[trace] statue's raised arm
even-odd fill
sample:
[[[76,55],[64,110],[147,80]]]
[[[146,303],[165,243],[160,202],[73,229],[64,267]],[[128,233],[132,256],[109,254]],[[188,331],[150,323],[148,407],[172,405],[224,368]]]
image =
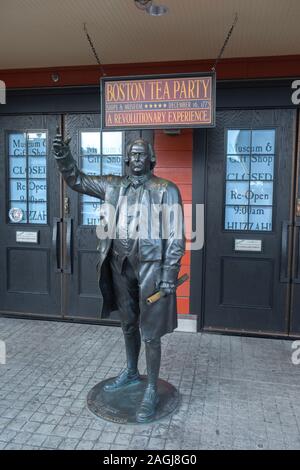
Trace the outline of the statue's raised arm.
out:
[[[107,181],[107,177],[103,176],[94,176],[86,174],[79,169],[71,152],[69,145],[71,138],[64,140],[58,127],[55,139],[53,141],[53,153],[57,163],[59,171],[60,171],[65,181],[70,188],[78,192],[99,198],[103,200],[105,199],[105,194]]]

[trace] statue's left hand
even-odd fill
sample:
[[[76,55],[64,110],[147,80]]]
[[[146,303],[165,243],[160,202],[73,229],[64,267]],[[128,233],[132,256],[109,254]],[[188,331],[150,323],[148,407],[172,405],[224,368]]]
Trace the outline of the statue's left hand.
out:
[[[159,290],[163,292],[165,295],[169,295],[174,293],[176,292],[176,288],[175,284],[171,282],[161,281],[159,285]]]

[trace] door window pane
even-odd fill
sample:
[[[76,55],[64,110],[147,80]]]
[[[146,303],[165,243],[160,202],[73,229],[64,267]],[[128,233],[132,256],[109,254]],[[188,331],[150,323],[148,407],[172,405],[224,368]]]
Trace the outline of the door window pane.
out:
[[[248,198],[251,205],[265,205],[272,206],[273,198],[273,182],[259,181],[250,181],[250,190],[248,194]]]
[[[253,130],[252,133],[252,153],[255,154],[269,154],[274,155],[275,153],[275,130],[271,129],[267,130]]]
[[[82,221],[82,225],[98,225],[100,222],[100,204],[99,199],[97,203],[86,202],[82,204],[81,211]]]
[[[238,155],[228,155],[227,158],[227,180],[249,180],[250,164],[250,156]]]
[[[123,132],[104,132],[96,131],[83,131],[80,133],[81,163],[81,170],[88,175],[105,175],[112,174],[121,176],[123,173]],[[98,225],[100,220],[99,216],[101,200],[87,195],[80,195],[80,203],[81,225]]]
[[[39,132],[41,133],[29,133],[28,132],[27,137],[28,155],[33,156],[45,156],[46,154],[46,135],[47,134]]]
[[[247,155],[251,153],[251,130],[228,130],[227,137],[227,155]]]
[[[105,155],[122,155],[123,140],[123,136],[122,132],[103,132],[102,135],[103,143],[102,154]]]
[[[30,179],[28,185],[28,197],[29,201],[34,202],[46,202],[46,193],[47,189],[46,180],[36,179]]]
[[[259,180],[261,181],[266,180],[273,181],[274,177],[274,155],[251,155],[251,180]]]
[[[44,131],[13,132],[8,133],[8,179],[9,193],[8,208],[8,219],[10,223],[36,223],[47,224],[47,165],[46,161],[47,155],[47,133]],[[23,214],[21,222],[19,215]],[[39,202],[39,207],[36,206]]]
[[[43,224],[47,223],[47,206],[45,203],[35,202],[30,202],[29,205],[29,210],[28,217],[29,223],[34,224]]]
[[[86,155],[81,157],[81,168],[84,173],[91,175],[98,175],[99,173],[99,168],[101,168],[101,156],[99,155]]]
[[[27,162],[26,157],[21,156],[15,157],[10,156],[9,159],[9,164],[10,162],[9,169],[9,177],[12,178],[26,178],[26,174]]]
[[[229,181],[227,182],[226,195],[226,204],[236,204],[247,205],[248,203],[248,197],[249,183],[247,182],[234,182]]]
[[[267,207],[251,206],[250,210],[249,219],[249,226],[251,230],[256,231],[268,231],[272,230],[272,207]]]
[[[10,193],[9,193],[11,202],[12,201],[26,201],[27,197],[27,183],[26,179],[11,179],[10,182]]]
[[[9,135],[8,139],[9,145],[9,156],[26,156],[26,133],[20,132],[10,132]]]
[[[225,211],[225,230],[231,230],[268,231],[272,231],[273,205],[274,166],[275,160],[275,129],[260,129],[252,130],[227,130],[226,180]]]
[[[245,230],[245,225],[247,228],[248,218],[248,207],[246,206],[242,206],[237,205],[233,206],[226,206],[225,215],[225,229],[228,230]]]
[[[122,174],[122,156],[103,156],[102,159],[103,159],[102,164],[102,174],[105,175],[112,174],[121,176]]]
[[[28,159],[28,164],[29,175],[31,178],[40,179],[45,179],[46,177],[46,159],[42,157],[33,157],[31,155]]]
[[[81,132],[81,151],[82,155],[88,155],[90,154],[95,155],[99,155],[101,154],[100,143],[101,137],[101,133],[99,132]]]

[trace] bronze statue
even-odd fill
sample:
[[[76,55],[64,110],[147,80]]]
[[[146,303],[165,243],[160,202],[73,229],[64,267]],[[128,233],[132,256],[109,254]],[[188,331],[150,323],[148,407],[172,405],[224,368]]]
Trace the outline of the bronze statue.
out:
[[[116,225],[125,236],[119,238],[100,240],[99,245],[98,280],[103,299],[102,310],[108,312],[115,302],[119,313],[125,341],[127,366],[115,379],[106,383],[104,390],[111,393],[139,382],[138,361],[141,344],[141,336],[145,343],[147,374],[147,384],[141,403],[137,404],[136,421],[147,422],[153,418],[158,402],[157,385],[161,359],[161,338],[164,334],[172,332],[177,326],[176,287],[181,258],[184,253],[183,217],[181,197],[177,186],[169,181],[155,176],[152,172],[157,161],[152,146],[143,139],[134,140],[127,148],[125,160],[128,176],[89,176],[79,170],[69,148],[69,138],[65,143],[58,132],[53,144],[54,154],[60,171],[68,186],[74,190],[103,200],[116,208]],[[137,230],[140,222],[139,204],[150,212],[157,212],[151,223],[156,220],[159,236],[155,238],[150,234],[143,238],[128,236],[130,223],[135,219]],[[168,225],[158,210],[164,205],[178,208],[176,215],[171,215]],[[150,304],[145,300],[159,289],[164,295],[157,303]],[[125,196],[127,203],[124,216],[120,218],[120,212]],[[161,236],[165,226],[169,225],[167,236]]]

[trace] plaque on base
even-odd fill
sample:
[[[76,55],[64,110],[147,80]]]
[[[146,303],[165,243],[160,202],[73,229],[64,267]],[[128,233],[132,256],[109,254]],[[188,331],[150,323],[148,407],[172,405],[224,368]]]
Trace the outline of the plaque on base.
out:
[[[133,384],[121,387],[118,390],[106,392],[104,389],[105,384],[111,382],[114,378],[108,379],[99,383],[92,388],[87,397],[87,405],[91,412],[108,421],[123,424],[139,424],[136,419],[136,415],[137,409],[142,400],[147,384],[147,376],[141,376],[141,380],[138,384]],[[154,417],[151,420],[151,422],[156,421],[166,416],[175,411],[178,406],[180,397],[179,393],[173,385],[159,378],[158,383],[158,392],[159,400]]]

